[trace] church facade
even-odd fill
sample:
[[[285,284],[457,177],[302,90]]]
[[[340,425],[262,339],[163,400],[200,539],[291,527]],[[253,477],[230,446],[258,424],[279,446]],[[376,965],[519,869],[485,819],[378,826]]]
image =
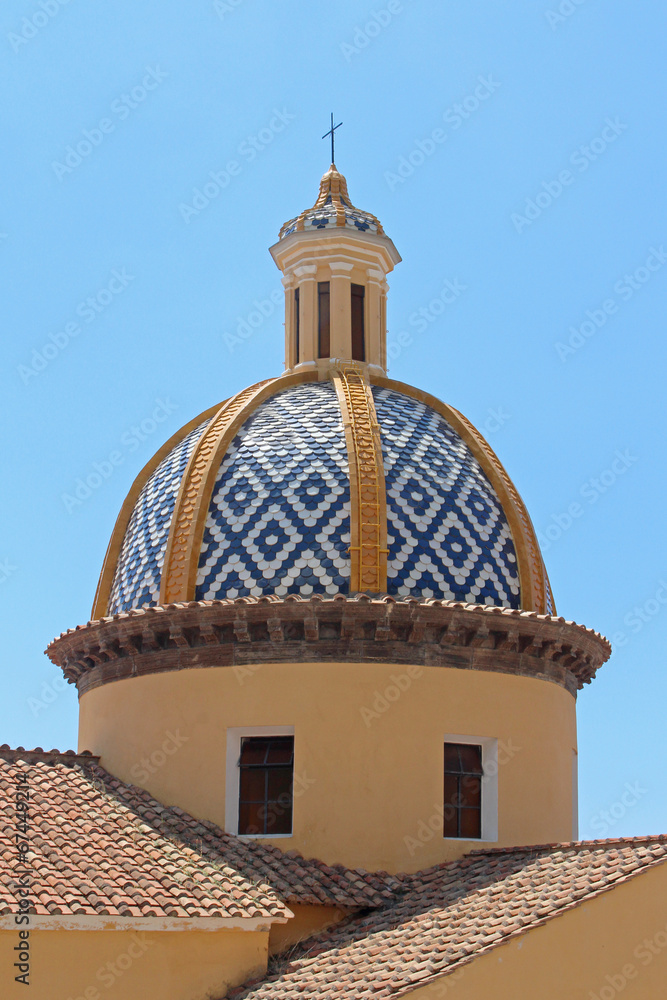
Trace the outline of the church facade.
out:
[[[462,998],[658,998],[667,979],[667,837],[578,842],[576,695],[610,656],[609,643],[596,632],[559,617],[530,516],[507,472],[480,433],[454,408],[417,388],[387,378],[386,279],[401,257],[376,217],[352,205],[344,178],[332,163],[313,206],[284,224],[271,251],[285,288],[285,372],[247,388],[194,418],[162,447],[135,479],[113,529],[89,623],[61,634],[46,652],[79,692],[79,752],[0,749],[4,866],[0,934],[11,971],[4,996],[22,996],[26,984],[36,1000],[286,998]]]

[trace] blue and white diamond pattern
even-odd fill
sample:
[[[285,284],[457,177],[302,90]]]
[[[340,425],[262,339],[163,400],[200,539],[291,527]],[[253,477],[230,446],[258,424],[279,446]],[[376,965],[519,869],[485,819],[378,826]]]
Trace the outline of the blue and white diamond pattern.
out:
[[[331,228],[335,228],[337,224],[337,211],[330,198],[324,206],[318,209],[311,209],[303,215],[303,226],[305,230]],[[378,232],[377,222],[374,217],[357,209],[346,208],[345,213],[345,226],[363,232],[369,231],[374,233]],[[281,233],[281,240],[296,231],[298,217],[286,223]]]
[[[222,462],[210,503],[199,564],[196,595],[197,600],[244,596],[347,593],[349,588],[349,528],[350,506],[347,450],[336,392],[330,382],[299,385],[278,393],[260,406],[239,431]],[[435,410],[404,394],[375,387],[373,391],[381,429],[387,493],[388,535],[388,591],[398,596],[420,596],[519,607],[519,585],[516,555],[507,521],[489,481],[467,446]],[[137,501],[128,526],[111,590],[109,614],[158,603],[161,572],[176,499],[185,468],[206,421],[174,448],[147,481]]]
[[[388,591],[399,596],[420,596],[518,608],[520,595],[517,561],[509,527],[499,501],[479,464],[467,446],[439,414],[419,401],[392,390],[374,387],[373,392],[382,437],[387,495],[388,538]]]
[[[112,614],[159,603],[161,574],[171,521],[179,488],[189,459],[199,438],[207,425],[207,420],[188,434],[167,456],[149,478],[138,497],[127,528],[110,593],[107,613]]]
[[[357,210],[345,213],[346,227],[351,228],[355,228],[362,232],[370,231],[377,234],[378,228],[376,220],[371,216]]]
[[[350,563],[348,555],[350,504],[347,452],[340,409],[333,384],[324,381],[287,388],[261,404],[236,435],[220,467],[208,513],[198,571],[196,600],[251,596],[325,593],[333,595],[349,589]]]

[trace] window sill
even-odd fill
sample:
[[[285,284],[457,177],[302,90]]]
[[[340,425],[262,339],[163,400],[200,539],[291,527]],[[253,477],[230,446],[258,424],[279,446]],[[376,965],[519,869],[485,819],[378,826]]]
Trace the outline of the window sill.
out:
[[[285,834],[244,834],[238,833],[233,835],[241,839],[289,839],[293,837],[293,833]]]
[[[442,840],[454,842],[459,842],[494,844],[498,842],[497,840],[485,839],[486,838],[460,837],[445,837],[443,836]]]

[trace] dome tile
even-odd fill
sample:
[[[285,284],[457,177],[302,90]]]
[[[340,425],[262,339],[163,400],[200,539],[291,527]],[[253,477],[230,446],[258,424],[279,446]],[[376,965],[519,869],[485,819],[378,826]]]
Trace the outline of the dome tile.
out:
[[[158,568],[162,566],[172,516],[180,483],[190,456],[209,421],[205,421],[192,431],[165,458],[150,477],[138,497],[125,534],[111,588],[108,604],[108,614],[113,614],[156,601],[160,587]]]

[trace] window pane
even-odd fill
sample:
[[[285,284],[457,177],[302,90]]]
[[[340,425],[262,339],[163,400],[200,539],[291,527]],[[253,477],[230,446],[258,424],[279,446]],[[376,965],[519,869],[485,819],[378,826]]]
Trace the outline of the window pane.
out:
[[[239,834],[260,834],[264,832],[264,822],[263,817],[264,813],[259,811],[264,810],[264,806],[260,804],[247,804],[241,803],[239,809]]]
[[[365,290],[363,285],[351,284],[351,337],[352,359],[358,361],[365,361],[365,333],[364,310],[364,298]]]
[[[458,798],[458,786],[459,780],[457,775],[445,774],[444,779],[444,794],[443,801],[445,806],[450,805],[456,805]]]
[[[291,833],[293,804],[292,799],[294,745],[293,736],[242,737],[239,773],[239,834],[260,834]]]
[[[292,812],[291,808],[273,808],[270,804],[268,808],[267,830],[266,832],[272,834],[290,834],[292,831]]]
[[[468,773],[482,774],[481,750],[481,746],[460,744],[460,752],[463,771]]]
[[[451,806],[445,808],[443,819],[443,837],[458,837],[458,810]]]
[[[457,773],[461,770],[459,755],[459,745],[449,743],[445,743],[444,748],[445,771]]]
[[[318,355],[325,358],[330,356],[330,297],[329,282],[318,282]]]
[[[475,839],[481,838],[481,810],[465,808],[461,810],[461,831],[460,836]]]
[[[260,737],[242,737],[240,762],[241,766],[264,764],[269,743],[266,738]]]
[[[292,763],[293,755],[293,738],[291,737],[272,739],[270,742],[266,762],[270,764],[277,764],[281,763],[288,764]]]
[[[270,834],[282,832],[286,829],[291,831],[292,815],[292,799],[290,793],[284,792],[275,800],[269,801],[266,808],[266,832]]]
[[[291,800],[292,786],[292,768],[273,768],[268,771],[268,800],[276,800],[281,796],[289,796]]]
[[[481,808],[481,779],[468,775],[462,778],[461,783],[461,804],[467,806],[472,807]]]
[[[298,287],[294,292],[295,327],[295,354],[294,363],[298,365],[300,358],[300,290]]]
[[[240,802],[264,802],[266,791],[266,772],[264,768],[242,768],[240,772],[239,780]]]

